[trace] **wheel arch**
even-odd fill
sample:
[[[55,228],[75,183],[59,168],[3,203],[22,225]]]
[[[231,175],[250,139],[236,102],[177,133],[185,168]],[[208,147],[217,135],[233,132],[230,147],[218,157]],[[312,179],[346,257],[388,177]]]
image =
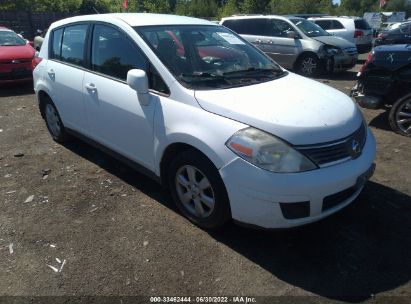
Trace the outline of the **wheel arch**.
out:
[[[215,153],[210,154],[211,148],[198,147],[201,145],[190,144],[186,142],[181,141],[179,142],[174,142],[170,144],[163,150],[159,164],[159,173],[162,185],[166,187],[167,185],[168,172],[167,171],[168,167],[176,155],[184,152],[190,150],[194,151],[201,154],[211,162],[216,168],[217,171],[221,164],[221,160],[215,158],[217,157]],[[208,154],[206,151],[204,150],[208,150]]]
[[[42,118],[46,117],[45,116],[44,110],[46,102],[52,100],[48,93],[44,90],[39,90],[37,94],[38,98],[39,110],[41,114]]]

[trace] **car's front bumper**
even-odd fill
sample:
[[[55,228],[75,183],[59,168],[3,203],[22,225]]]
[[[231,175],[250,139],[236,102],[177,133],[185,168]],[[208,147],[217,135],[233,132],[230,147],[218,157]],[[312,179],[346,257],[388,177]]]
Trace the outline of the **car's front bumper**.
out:
[[[345,54],[339,54],[327,59],[327,69],[331,72],[340,72],[348,70],[354,67],[356,64],[358,60],[358,54],[352,55],[344,53]]]
[[[265,228],[289,228],[311,223],[331,215],[351,203],[359,194],[364,186],[365,180],[372,171],[376,150],[376,144],[373,134],[368,130],[367,140],[362,153],[359,158],[336,165],[307,172],[288,174],[279,174],[260,169],[240,158],[236,159],[220,169],[220,173],[225,183],[230,202],[233,219],[240,222]],[[309,213],[304,215],[305,210]]]
[[[0,84],[20,82],[29,81],[33,79],[31,63],[29,64],[17,64],[13,65],[9,64],[4,64],[0,63]]]

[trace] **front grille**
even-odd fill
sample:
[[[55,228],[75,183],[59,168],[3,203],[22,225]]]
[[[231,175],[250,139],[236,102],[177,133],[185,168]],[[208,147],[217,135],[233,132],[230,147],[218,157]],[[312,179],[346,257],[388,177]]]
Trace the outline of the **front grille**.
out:
[[[366,136],[367,132],[366,126],[363,122],[358,130],[349,136],[343,139],[337,141],[313,145],[303,146],[296,146],[296,149],[309,158],[316,164],[319,166],[327,166],[344,161],[349,159],[353,159],[358,158],[361,154],[366,140]]]
[[[32,71],[28,70],[17,70],[15,71],[3,73],[0,72],[0,80],[15,80],[31,78],[32,76]]]
[[[30,63],[33,61],[30,59],[9,59],[7,60],[0,60],[0,64],[19,64]]]
[[[332,195],[325,197],[323,201],[322,212],[323,212],[337,206],[341,204],[345,201],[347,200],[355,194],[358,189],[358,186],[354,186],[347,189]]]

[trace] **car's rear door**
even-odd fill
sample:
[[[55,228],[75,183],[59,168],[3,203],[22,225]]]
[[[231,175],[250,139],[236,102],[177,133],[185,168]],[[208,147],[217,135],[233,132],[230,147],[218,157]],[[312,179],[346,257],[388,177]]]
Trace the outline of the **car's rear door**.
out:
[[[157,99],[151,95],[149,103],[143,103],[139,99],[136,91],[130,88],[126,82],[128,71],[132,69],[143,69],[149,74],[150,64],[136,44],[121,30],[108,24],[96,23],[93,27],[91,37],[91,49],[89,57],[89,65],[83,81],[83,91],[85,98],[85,106],[89,124],[89,137],[113,151],[144,166],[149,169],[153,169],[154,159],[153,150],[154,144],[153,121]]]
[[[49,89],[50,96],[58,110],[65,127],[84,133],[86,128],[86,121],[84,107],[83,92],[82,88],[83,84],[85,59],[86,41],[87,34],[90,26],[87,22],[86,23],[74,24],[52,30],[51,39],[50,55],[47,64],[47,72],[45,80]]]

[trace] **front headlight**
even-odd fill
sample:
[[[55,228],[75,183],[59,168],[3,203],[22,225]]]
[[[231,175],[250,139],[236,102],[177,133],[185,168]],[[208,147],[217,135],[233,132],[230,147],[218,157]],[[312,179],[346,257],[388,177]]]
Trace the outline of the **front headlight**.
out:
[[[260,168],[270,171],[280,173],[294,173],[312,170],[318,168],[315,164],[302,154],[280,139],[274,136],[257,129],[251,127],[239,131],[236,133],[227,141],[226,146],[240,157]]]
[[[326,45],[324,48],[326,53],[329,55],[333,56],[336,55],[342,54],[342,49],[334,46],[330,46]]]

